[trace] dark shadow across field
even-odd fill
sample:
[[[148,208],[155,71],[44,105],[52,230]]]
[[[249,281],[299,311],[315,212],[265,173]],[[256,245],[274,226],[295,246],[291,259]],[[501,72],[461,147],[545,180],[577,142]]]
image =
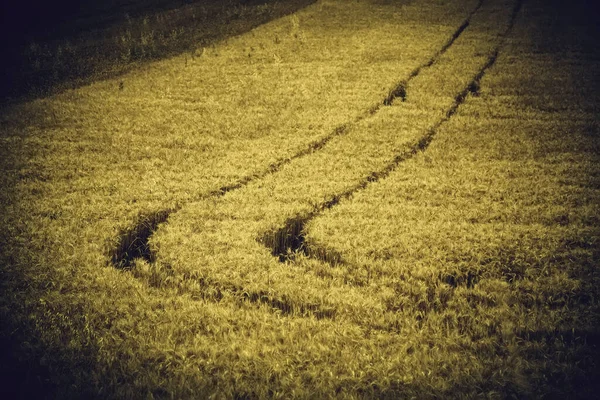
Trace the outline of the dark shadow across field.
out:
[[[128,1],[122,0],[77,2],[72,0],[64,0],[58,3],[34,1],[9,3],[2,6],[2,22],[0,30],[4,39],[0,45],[3,73],[0,79],[0,103],[11,103],[48,95],[87,84],[95,80],[118,76],[143,63],[189,52],[191,58],[196,56],[196,48],[209,46],[213,43],[246,32],[259,25],[293,12],[314,2],[310,0],[257,1],[253,0],[174,0]]]

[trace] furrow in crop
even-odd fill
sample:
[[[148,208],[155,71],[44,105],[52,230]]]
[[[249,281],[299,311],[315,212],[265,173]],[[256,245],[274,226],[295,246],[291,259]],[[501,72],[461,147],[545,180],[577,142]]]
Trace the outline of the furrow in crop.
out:
[[[410,81],[419,75],[422,70],[432,66],[442,54],[446,52],[469,25],[472,17],[482,6],[485,0],[480,0],[476,7],[472,10],[464,21],[441,48],[426,62],[416,68],[409,74],[408,78],[400,82],[381,103],[377,104],[350,122],[339,126],[329,134],[318,140],[311,143],[305,148],[289,157],[281,159],[271,164],[265,169],[253,175],[245,176],[238,181],[220,188],[207,194],[200,195],[197,200],[209,197],[218,197],[230,192],[241,188],[254,181],[259,180],[270,174],[279,171],[282,167],[296,159],[306,156],[318,151],[334,138],[346,134],[350,127],[376,113],[382,105],[391,106],[395,99],[399,98],[405,102],[407,94],[407,87]],[[153,256],[148,241],[160,224],[166,223],[171,214],[181,209],[184,205],[178,205],[175,207],[158,211],[149,215],[143,215],[130,227],[119,234],[119,240],[116,246],[111,250],[110,257],[112,264],[116,267],[122,269],[130,268],[137,257],[153,263]],[[293,247],[302,248],[299,243]]]
[[[408,149],[396,155],[393,159],[385,168],[373,172],[367,176],[358,184],[346,191],[336,195],[317,206],[309,213],[289,219],[283,227],[275,231],[275,233],[264,236],[261,240],[281,262],[292,261],[295,255],[300,252],[308,256],[312,256],[332,265],[337,265],[345,262],[340,254],[329,254],[329,250],[319,249],[312,249],[306,243],[305,235],[307,223],[324,211],[333,207],[343,199],[348,199],[356,192],[365,188],[371,183],[385,178],[403,162],[426,150],[440,127],[452,117],[466,100],[469,93],[476,94],[481,81],[487,70],[493,66],[508,34],[511,30],[517,15],[522,6],[523,0],[519,0],[515,4],[506,30],[500,34],[501,39],[485,63],[466,86],[456,95],[452,104],[446,111],[444,117],[439,120],[417,141],[411,144]],[[467,28],[468,22],[459,29],[457,37]],[[447,45],[443,50],[447,50],[451,46]]]

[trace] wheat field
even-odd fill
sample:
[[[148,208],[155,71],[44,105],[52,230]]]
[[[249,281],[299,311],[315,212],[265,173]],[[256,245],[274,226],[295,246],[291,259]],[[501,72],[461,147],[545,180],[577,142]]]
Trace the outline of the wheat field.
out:
[[[200,50],[195,58],[181,55],[146,64],[120,76],[4,108],[0,114],[1,218],[0,242],[2,339],[5,350],[3,374],[13,380],[13,394],[58,398],[593,398],[598,389],[600,216],[599,64],[596,23],[584,3],[534,0],[321,1]]]

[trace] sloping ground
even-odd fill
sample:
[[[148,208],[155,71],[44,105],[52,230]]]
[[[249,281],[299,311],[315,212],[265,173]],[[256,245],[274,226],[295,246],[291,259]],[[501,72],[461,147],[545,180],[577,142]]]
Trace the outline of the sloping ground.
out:
[[[17,102],[58,93],[88,84],[94,81],[118,76],[149,62],[182,54],[195,57],[196,51],[232,36],[246,32],[259,25],[292,13],[314,2],[310,0],[256,1],[222,0],[150,0],[88,0],[84,2],[73,0],[62,0],[50,3],[38,0],[26,0],[22,2],[3,2],[1,15],[0,32],[5,39],[0,44],[3,57],[3,74],[0,78],[0,105]]]
[[[588,82],[597,69],[595,50],[586,44],[565,63],[557,51],[583,41],[567,30],[555,32],[553,41],[539,31],[553,9],[516,1],[493,0],[458,4],[325,1],[205,51],[199,59],[174,58],[126,76],[121,81],[109,81],[14,108],[2,116],[2,244],[3,334],[21,345],[12,352],[32,381],[60,396],[117,397],[318,397],[341,396],[392,397],[550,395],[559,391],[591,394],[597,341],[597,207],[597,101],[593,88],[581,89],[574,82]],[[564,101],[545,82],[562,83]],[[555,26],[572,13],[554,15]],[[134,239],[144,233],[142,252]],[[544,74],[531,75],[543,63]],[[544,42],[544,53],[531,53]]]

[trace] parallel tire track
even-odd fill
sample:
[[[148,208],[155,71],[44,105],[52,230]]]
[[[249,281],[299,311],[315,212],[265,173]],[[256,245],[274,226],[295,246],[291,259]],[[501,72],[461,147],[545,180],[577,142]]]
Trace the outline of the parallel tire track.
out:
[[[300,251],[329,263],[334,259],[341,261],[343,256],[307,250],[304,241],[305,226],[312,219],[370,184],[386,177],[402,163],[427,149],[440,127],[452,117],[470,94],[480,86],[480,81],[488,69],[493,66],[521,7],[522,1],[517,1],[506,29],[498,34],[498,42],[488,58],[470,80],[454,97],[452,104],[445,111],[442,118],[435,122],[424,134],[408,145],[381,169],[371,172],[348,189],[333,195],[325,201],[315,206],[310,212],[287,219],[281,228],[259,235],[258,242],[268,248],[270,252],[282,262],[290,261],[290,256]],[[152,279],[147,283],[160,289],[168,287],[184,292],[194,298],[199,298],[219,302],[225,297],[258,304],[264,304],[284,315],[297,316],[311,316],[316,318],[336,319],[340,310],[338,306],[345,302],[342,298],[334,301],[313,299],[309,296],[304,299],[291,297],[275,288],[264,289],[259,286],[251,289],[229,279],[226,275],[214,278],[201,272],[197,273],[193,271],[180,273],[167,269],[168,280],[162,282],[160,278],[153,284]],[[129,237],[128,247],[122,246],[121,250],[127,257],[118,258],[115,251],[112,261],[115,266],[128,269],[136,258],[143,258],[156,269],[169,268],[168,262],[154,264],[156,255],[149,250],[148,240],[155,229],[178,209],[164,211],[143,219]],[[221,197],[261,178],[253,177],[238,183],[235,187],[223,188],[211,196]],[[305,150],[296,159],[322,148],[330,140],[347,132],[336,130],[329,139],[317,147]],[[343,311],[344,316],[359,324],[361,316],[353,317],[357,311],[365,309],[366,305],[360,305],[355,309]],[[280,162],[278,166],[262,173],[260,177],[265,177],[279,171],[285,164],[289,164],[292,159]],[[469,23],[460,26],[457,35],[451,39],[452,44],[466,29]],[[393,310],[385,307],[377,312],[393,313]],[[440,53],[436,53],[430,65],[434,64]],[[380,327],[393,330],[394,326]],[[444,46],[443,51],[447,50],[452,46]]]
[[[443,46],[425,62],[414,69],[407,78],[401,81],[390,91],[388,96],[379,103],[357,117],[353,120],[337,127],[329,134],[311,143],[305,148],[290,156],[279,160],[271,164],[265,169],[255,174],[246,176],[232,184],[223,186],[217,190],[198,196],[196,201],[212,197],[221,197],[230,192],[243,188],[252,182],[257,181],[280,170],[286,165],[291,163],[295,160],[312,154],[320,150],[335,137],[343,136],[355,125],[373,115],[383,106],[391,106],[398,97],[405,102],[407,95],[407,89],[410,82],[419,75],[421,71],[432,66],[455,42],[470,24],[473,16],[481,7],[485,0],[479,0],[478,4],[470,12],[462,23]],[[173,207],[146,214],[140,215],[131,227],[120,232],[117,245],[112,248],[109,255],[111,264],[118,269],[131,269],[136,259],[142,259],[152,263],[155,258],[149,246],[149,240],[160,224],[167,223],[170,216],[183,208],[186,204],[178,204]],[[303,243],[294,243],[288,247],[294,249],[299,249]],[[339,201],[339,198],[330,205],[324,208],[329,208]],[[300,232],[295,232],[294,237],[300,237]],[[350,196],[351,192],[340,196]]]

